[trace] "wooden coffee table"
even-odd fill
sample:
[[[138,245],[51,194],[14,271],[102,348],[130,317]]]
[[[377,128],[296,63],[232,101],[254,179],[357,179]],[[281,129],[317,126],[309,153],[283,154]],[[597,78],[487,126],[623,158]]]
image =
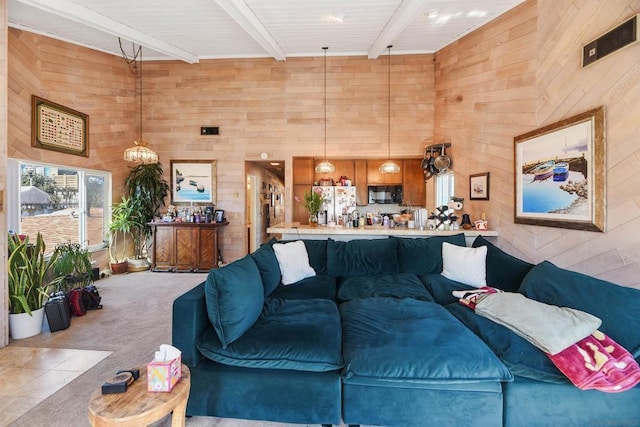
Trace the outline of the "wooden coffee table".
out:
[[[171,392],[147,392],[146,366],[140,367],[140,378],[132,383],[125,393],[102,395],[100,388],[92,394],[89,404],[89,420],[92,426],[135,426],[148,425],[162,418],[173,411],[172,420],[172,427],[185,426],[186,407],[190,389],[190,369],[183,363],[182,368],[182,376],[178,383],[174,386]]]

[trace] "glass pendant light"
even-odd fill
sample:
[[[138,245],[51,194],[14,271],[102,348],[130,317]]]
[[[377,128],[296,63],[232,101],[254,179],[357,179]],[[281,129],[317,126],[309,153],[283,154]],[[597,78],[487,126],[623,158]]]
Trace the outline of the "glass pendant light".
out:
[[[388,160],[383,163],[379,168],[379,172],[385,174],[396,173],[400,173],[400,166],[394,162],[390,158],[390,136],[391,108],[391,66],[390,62],[391,50],[392,45],[388,45],[388,86],[388,157],[387,155]]]
[[[315,172],[324,174],[331,173],[335,172],[335,166],[327,160],[326,156],[327,138],[327,61],[327,51],[328,47],[323,47],[324,53],[324,160],[318,164],[315,168]]]

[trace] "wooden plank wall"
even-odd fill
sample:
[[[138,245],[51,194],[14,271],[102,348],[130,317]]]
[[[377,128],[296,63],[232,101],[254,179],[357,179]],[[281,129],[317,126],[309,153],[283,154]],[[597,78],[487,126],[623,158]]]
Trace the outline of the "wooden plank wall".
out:
[[[0,257],[2,260],[0,264],[0,277],[2,277],[0,297],[0,313],[8,313],[7,289],[8,285],[6,272],[7,260],[7,239],[3,237],[7,235],[6,210],[6,193],[7,131],[7,63],[8,52],[7,31],[7,7],[6,0],[0,0],[0,165],[4,165],[5,167],[0,168],[0,235],[3,236],[0,241]],[[8,316],[0,315],[0,348],[8,345],[9,340],[8,323]]]
[[[634,223],[640,218],[640,146],[636,143],[640,129],[640,45],[629,47],[585,69],[580,66],[581,46],[640,11],[640,1],[615,0],[604,2],[593,0],[559,2],[552,0],[529,1],[436,54],[436,138],[450,138],[455,145],[464,147],[465,156],[456,156],[456,192],[468,198],[468,174],[489,171],[491,175],[491,200],[467,203],[466,208],[475,219],[485,211],[491,227],[500,230],[499,246],[535,263],[547,259],[558,265],[628,286],[640,288],[640,233]],[[607,169],[607,233],[598,233],[514,224],[513,137],[601,105],[606,107]]]

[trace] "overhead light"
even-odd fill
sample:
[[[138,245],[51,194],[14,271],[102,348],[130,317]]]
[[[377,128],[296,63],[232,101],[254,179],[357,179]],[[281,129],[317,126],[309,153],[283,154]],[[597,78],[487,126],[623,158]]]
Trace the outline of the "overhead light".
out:
[[[331,20],[337,22],[344,22],[346,18],[345,14],[334,14],[330,15],[330,17]]]
[[[335,172],[335,166],[327,160],[326,156],[327,146],[327,80],[327,51],[328,47],[323,47],[324,53],[324,160],[318,164],[315,168],[315,172],[326,174]]]
[[[129,65],[131,70],[137,74],[137,79],[139,94],[139,139],[134,142],[134,147],[127,148],[124,153],[124,160],[143,164],[158,163],[159,157],[157,153],[147,147],[147,143],[142,138],[142,47],[140,44],[137,49],[133,46],[133,57],[129,58],[123,49],[121,39],[118,38],[123,57]],[[136,64],[136,59],[139,62]]]
[[[388,139],[388,160],[383,163],[379,168],[379,172],[385,174],[396,173],[400,173],[400,166],[394,162],[390,158],[390,133],[391,111],[391,65],[390,61],[391,57],[391,49],[392,45],[387,45],[388,53]]]
[[[483,10],[473,10],[467,13],[467,17],[474,18],[482,18],[487,16],[488,14],[488,12]]]
[[[426,13],[428,18],[433,19],[437,18],[439,14],[437,10],[431,10],[433,11],[429,11]]]

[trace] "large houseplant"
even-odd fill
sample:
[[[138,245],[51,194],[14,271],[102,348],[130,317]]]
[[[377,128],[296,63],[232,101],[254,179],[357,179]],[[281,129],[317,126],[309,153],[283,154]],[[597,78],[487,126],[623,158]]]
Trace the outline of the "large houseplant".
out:
[[[41,233],[37,234],[36,243],[30,244],[28,236],[20,236],[9,233],[8,238],[8,259],[7,266],[9,299],[8,301],[10,334],[15,339],[36,335],[41,331],[44,312],[43,306],[50,287],[54,286],[62,279],[52,274],[52,266],[56,263],[58,255],[55,251],[47,260],[45,253],[46,246]]]
[[[69,241],[57,245],[55,251],[57,255],[57,262],[54,264],[53,269],[55,275],[62,278],[60,284],[59,289],[67,292],[72,289],[89,285],[93,281],[92,270],[92,262],[89,250],[78,243],[73,243]]]
[[[126,236],[130,235],[143,226],[138,215],[139,209],[137,200],[129,197],[123,196],[121,202],[114,204],[112,208],[112,220],[109,226],[109,246],[110,266],[113,273],[123,273],[127,271],[128,263],[126,256]]]
[[[131,168],[130,172],[125,181],[125,187],[128,196],[137,207],[136,215],[139,226],[132,230],[132,235],[134,243],[134,260],[142,260],[142,267],[134,267],[134,269],[148,268],[148,264],[146,258],[147,241],[150,236],[152,231],[148,223],[160,214],[160,210],[165,204],[165,200],[169,191],[169,184],[164,178],[162,165],[158,163],[143,164]]]

